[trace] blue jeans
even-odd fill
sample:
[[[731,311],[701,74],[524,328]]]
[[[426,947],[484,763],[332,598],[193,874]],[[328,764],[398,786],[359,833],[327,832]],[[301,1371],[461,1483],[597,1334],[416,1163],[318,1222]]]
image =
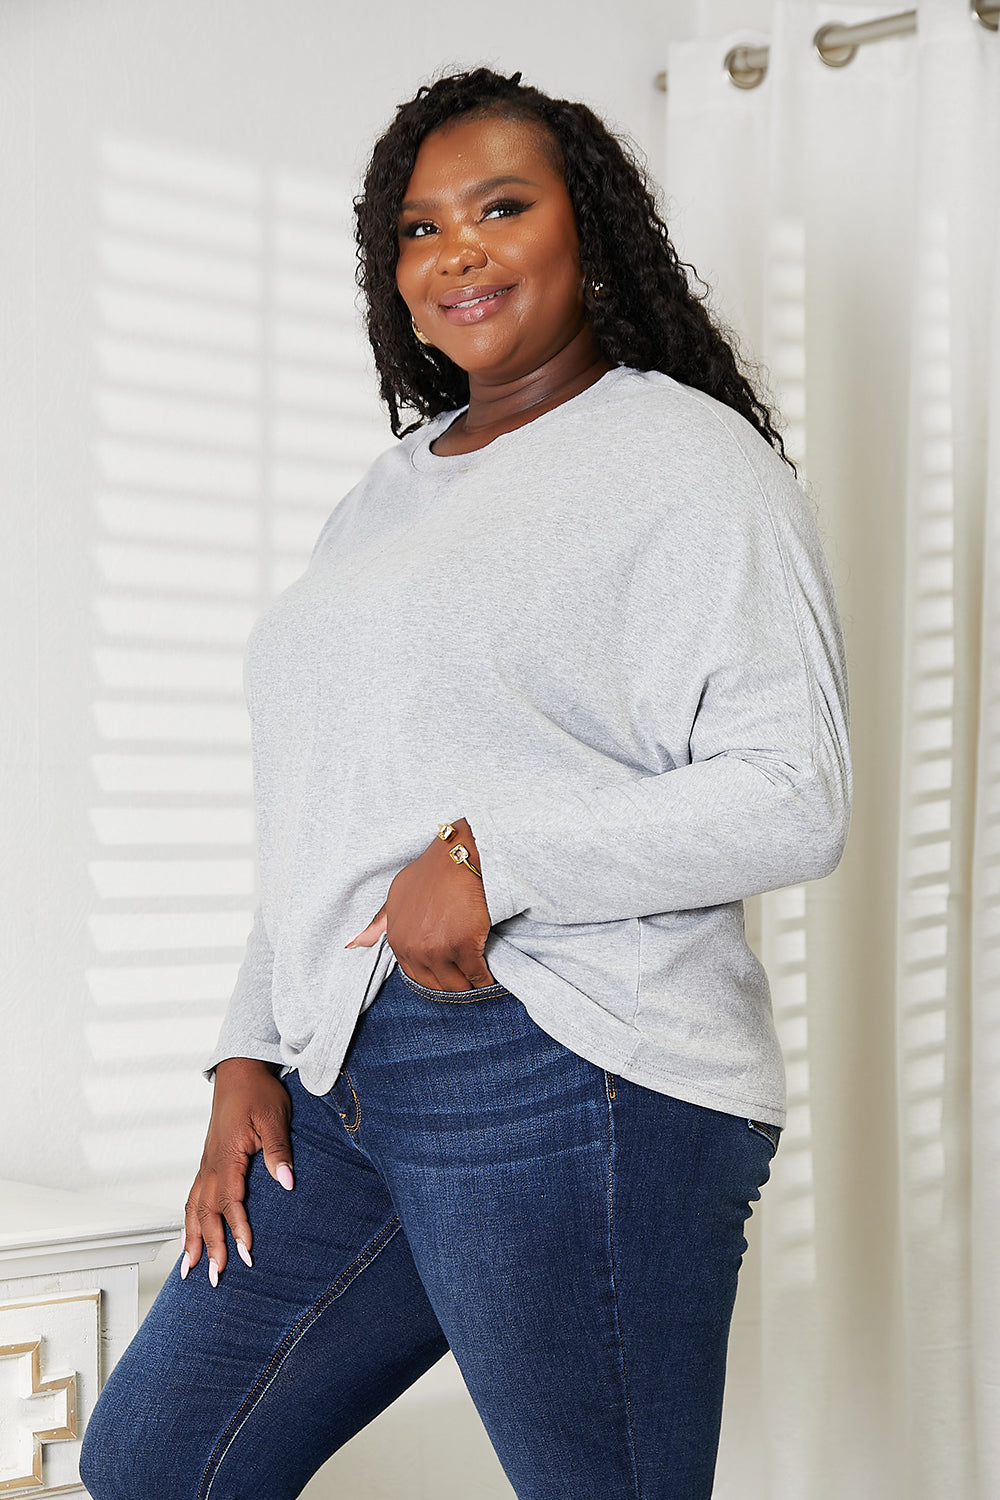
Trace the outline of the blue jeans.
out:
[[[425,989],[394,970],[361,1020],[331,1094],[317,1099],[289,1074],[296,1186],[290,1194],[272,1182],[258,1154],[248,1175],[247,1208],[254,1235],[252,1271],[233,1253],[215,1291],[208,1282],[205,1257],[184,1283],[174,1272],[105,1387],[86,1434],[81,1469],[94,1500],[278,1500],[297,1496],[317,1467],[451,1348],[518,1500],[709,1500],[716,1457],[729,1327],[751,1203],[768,1176],[778,1128],[685,1102],[610,1075],[547,1036],[503,986],[456,993]]]

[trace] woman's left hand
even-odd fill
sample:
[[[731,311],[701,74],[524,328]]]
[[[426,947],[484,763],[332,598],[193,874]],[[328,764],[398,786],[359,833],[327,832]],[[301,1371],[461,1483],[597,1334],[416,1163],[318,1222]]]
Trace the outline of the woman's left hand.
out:
[[[371,923],[345,946],[373,946],[384,933],[401,969],[412,979],[431,988],[455,992],[496,983],[484,960],[484,949],[491,924],[481,878],[451,859],[446,842],[435,837],[422,854],[399,871],[390,885],[386,901]],[[454,824],[456,838],[468,849],[472,865],[481,868],[475,842],[466,819],[458,819]]]

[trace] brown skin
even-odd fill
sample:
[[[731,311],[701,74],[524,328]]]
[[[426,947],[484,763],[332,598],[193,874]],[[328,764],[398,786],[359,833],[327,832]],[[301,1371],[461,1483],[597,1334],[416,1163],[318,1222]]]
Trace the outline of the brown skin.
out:
[[[390,884],[386,902],[366,929],[345,946],[372,946],[386,932],[394,955],[405,974],[430,988],[455,992],[482,987],[495,983],[482,955],[491,925],[481,879],[473,871],[456,865],[447,851],[461,843],[468,851],[472,865],[481,870],[475,841],[466,819],[457,819],[453,825],[456,836],[445,842],[436,836],[419,857],[402,868]]]
[[[531,421],[594,384],[611,366],[600,352],[586,316],[576,223],[566,185],[545,149],[545,129],[529,122],[490,118],[451,123],[430,134],[421,145],[403,200],[407,204],[399,219],[397,288],[421,331],[469,376],[470,406],[432,445],[438,455],[471,452]],[[272,1064],[236,1057],[216,1067],[213,1110],[200,1169],[185,1209],[185,1276],[205,1248],[217,1276],[227,1262],[225,1223],[249,1254],[252,1237],[244,1207],[245,1177],[251,1157],[260,1149],[273,1180],[291,1186],[290,1100]],[[420,856],[402,868],[390,884],[385,905],[347,947],[372,947],[384,933],[403,971],[427,987],[456,992],[494,983],[483,954],[491,923],[481,880],[449,858],[448,845],[434,836]],[[439,301],[445,293],[472,286],[511,287],[496,314],[479,323],[456,325],[447,319]],[[475,867],[481,866],[472,830],[463,818],[453,824]],[[526,179],[482,189],[485,180],[502,176]]]
[[[470,406],[432,446],[439,455],[472,451],[580,393],[612,367],[600,352],[585,312],[577,230],[569,191],[546,150],[544,128],[529,122],[490,117],[480,121],[459,121],[433,132],[421,143],[398,223],[397,288],[421,332],[469,376]],[[478,324],[455,326],[443,313],[439,299],[447,292],[481,286],[513,286],[503,299],[502,311]],[[502,176],[525,179],[480,189],[480,184]]]
[[[235,1240],[250,1254],[252,1234],[244,1207],[245,1179],[251,1158],[261,1149],[269,1173],[277,1182],[286,1173],[285,1184],[292,1185],[289,1127],[292,1102],[273,1065],[254,1059],[233,1058],[220,1062],[216,1068],[213,1107],[201,1164],[185,1208],[183,1276],[200,1261],[203,1243],[218,1274],[223,1271],[228,1258],[223,1220],[228,1223]]]

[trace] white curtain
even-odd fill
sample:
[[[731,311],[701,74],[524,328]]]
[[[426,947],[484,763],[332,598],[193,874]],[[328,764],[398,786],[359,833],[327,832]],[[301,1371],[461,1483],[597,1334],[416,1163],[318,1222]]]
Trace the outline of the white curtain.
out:
[[[776,0],[770,34],[745,32],[672,46],[668,59],[666,215],[680,253],[712,286],[711,303],[770,374],[772,394],[786,417],[785,439],[816,510],[840,599],[849,653],[856,801],[848,853],[833,877],[751,902],[749,920],[767,965],[789,1066],[788,1127],[753,1223],[736,1314],[716,1497],[726,1500],[990,1500],[1000,1496],[1000,259],[996,253],[1000,186],[1000,36],[972,18],[963,0],[918,0],[917,33],[868,44],[843,68],[825,66],[811,42],[820,25],[873,19],[894,9]],[[769,46],[768,74],[756,89],[735,88],[723,66],[730,47],[747,42]]]

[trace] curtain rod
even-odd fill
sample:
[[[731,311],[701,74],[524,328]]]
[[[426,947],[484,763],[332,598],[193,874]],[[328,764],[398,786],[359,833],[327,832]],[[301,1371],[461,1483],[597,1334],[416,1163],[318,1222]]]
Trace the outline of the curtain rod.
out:
[[[813,44],[821,60],[830,67],[841,67],[851,63],[860,45],[891,36],[913,33],[917,30],[917,13],[915,9],[869,21],[850,25],[839,23],[823,25],[813,37]],[[769,47],[741,45],[731,49],[723,62],[734,85],[747,90],[758,86],[766,75],[769,53]],[[970,17],[989,29],[997,30],[1000,25],[1000,5],[986,3],[982,0],[971,0]],[[656,75],[655,84],[660,91],[667,91],[667,74],[664,70]]]

